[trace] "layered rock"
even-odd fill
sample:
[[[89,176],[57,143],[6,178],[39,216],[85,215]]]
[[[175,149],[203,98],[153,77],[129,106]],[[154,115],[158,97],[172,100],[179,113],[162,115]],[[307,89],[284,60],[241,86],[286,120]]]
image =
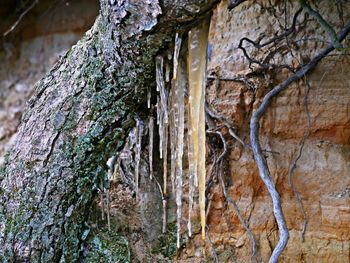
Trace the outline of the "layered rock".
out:
[[[294,84],[276,98],[270,106],[262,121],[261,140],[272,176],[282,199],[282,206],[290,233],[290,239],[286,249],[281,258],[281,262],[348,262],[350,251],[350,114],[350,91],[349,86],[350,62],[348,56],[332,53],[330,57],[325,58],[307,78],[310,88],[307,103],[311,119],[310,132],[291,178],[302,199],[308,221],[304,242],[301,237],[303,218],[300,208],[288,182],[288,174],[292,161],[298,153],[301,141],[307,128],[307,121],[304,101],[307,85],[302,81]],[[249,118],[253,110],[257,108],[266,92],[290,75],[287,70],[282,70],[275,76],[263,73],[254,80],[256,91],[233,79],[251,72],[248,61],[237,47],[241,38],[246,36],[255,41],[264,34],[263,42],[281,32],[279,23],[284,24],[284,5],[276,1],[275,6],[270,6],[267,1],[247,2],[229,12],[225,0],[215,9],[211,27],[211,53],[208,72],[222,80],[211,82],[207,92],[207,100],[212,107],[229,121],[246,143],[249,143]],[[225,137],[231,147],[226,158],[224,175],[228,184],[228,192],[237,203],[243,215],[257,239],[259,247],[259,256],[266,263],[278,239],[277,226],[273,217],[271,200],[258,172],[251,150],[232,140],[224,128]],[[250,241],[233,210],[226,202],[220,187],[214,187],[210,213],[208,219],[211,239],[221,262],[248,262],[250,253]],[[292,36],[300,46],[292,46],[294,57],[288,51],[278,53],[272,62],[281,64],[286,63],[297,65],[309,60],[330,41],[328,36],[318,23],[302,13],[297,20],[300,33]],[[337,30],[341,29],[342,23],[334,3],[322,1],[315,6],[324,18]],[[200,239],[196,237],[184,250],[184,258],[211,257],[212,246],[206,243],[206,250],[200,251]],[[263,55],[253,48],[246,48],[253,57],[263,57],[272,49],[262,49]],[[299,6],[296,2],[293,6],[287,3],[290,26],[292,16]],[[350,5],[343,5],[344,20],[349,21]]]

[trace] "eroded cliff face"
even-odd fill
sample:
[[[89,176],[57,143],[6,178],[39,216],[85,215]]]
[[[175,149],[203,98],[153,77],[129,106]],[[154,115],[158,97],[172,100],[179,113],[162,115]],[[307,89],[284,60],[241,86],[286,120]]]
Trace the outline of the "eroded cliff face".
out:
[[[301,237],[303,218],[300,208],[288,182],[288,172],[292,163],[298,154],[301,141],[307,128],[307,120],[305,108],[305,95],[308,86],[302,81],[294,84],[276,98],[270,106],[261,123],[261,140],[272,176],[282,199],[282,205],[290,234],[290,239],[286,249],[281,258],[281,262],[348,262],[350,253],[350,114],[350,91],[349,87],[350,61],[347,55],[333,55],[323,60],[307,78],[310,88],[307,103],[311,120],[308,136],[292,177],[295,186],[301,197],[308,220],[304,242]],[[208,70],[209,74],[221,80],[210,81],[207,91],[207,100],[214,109],[229,121],[245,142],[249,143],[249,119],[253,110],[259,105],[264,94],[290,74],[284,69],[274,76],[262,72],[253,79],[254,90],[233,79],[250,73],[249,64],[242,51],[237,48],[241,38],[246,37],[255,40],[264,35],[263,42],[281,32],[280,25],[284,23],[283,4],[277,2],[272,6],[266,1],[246,2],[230,12],[227,9],[227,2],[223,1],[215,11],[212,20],[210,37],[211,53]],[[228,184],[228,192],[237,203],[243,215],[257,239],[259,254],[266,263],[278,239],[277,228],[272,211],[271,200],[260,178],[251,150],[233,141],[224,127],[222,131],[230,146],[229,153],[226,157],[224,175]],[[230,205],[226,203],[220,187],[213,187],[213,193],[208,221],[211,239],[221,262],[249,262],[251,244],[247,235]],[[300,33],[293,35],[291,43],[294,56],[287,52],[288,47],[281,47],[279,52],[271,62],[279,64],[288,63],[296,65],[302,61],[307,61],[323,48],[329,39],[323,29],[313,20],[303,14],[298,18],[297,22]],[[321,1],[315,6],[326,19],[339,30],[342,23],[336,6],[333,2]],[[205,252],[201,247],[202,241],[197,236],[183,251],[183,258],[194,257],[204,254],[211,255],[211,246],[207,243]],[[252,47],[247,49],[253,57],[264,56],[273,49],[257,50]],[[287,4],[290,26],[293,15],[298,8],[298,3],[291,5]],[[349,21],[349,4],[343,4],[344,21]]]
[[[350,95],[349,85],[350,63],[349,57],[336,55],[325,58],[307,78],[311,88],[307,100],[311,121],[308,137],[294,171],[292,179],[302,199],[308,221],[304,242],[301,237],[303,217],[296,199],[288,182],[288,172],[293,159],[297,156],[307,125],[305,106],[306,84],[302,81],[294,84],[274,100],[263,120],[261,139],[272,175],[282,199],[282,204],[290,234],[290,240],[280,262],[348,262],[350,253]],[[284,24],[283,3],[278,1],[273,9],[268,1],[248,1],[231,11],[227,10],[228,1],[223,1],[214,12],[211,23],[208,74],[218,80],[209,79],[207,90],[207,100],[212,108],[225,117],[245,142],[249,144],[249,119],[253,110],[257,108],[264,94],[290,74],[285,70],[273,76],[261,72],[254,77],[253,88],[233,79],[250,73],[248,62],[237,47],[242,37],[248,37],[254,40],[265,34],[267,40],[277,32],[281,33],[280,24]],[[7,45],[2,54],[0,76],[0,157],[13,139],[23,108],[34,84],[56,60],[59,55],[77,41],[95,18],[96,12],[71,21],[72,32],[68,32],[56,23],[52,23],[53,30],[45,31],[43,25],[37,24],[31,32],[22,35],[23,43],[14,49]],[[261,180],[251,151],[231,138],[226,129],[221,128],[230,147],[224,163],[224,176],[230,196],[236,201],[258,242],[258,256],[266,263],[278,239],[277,228],[272,211],[271,200]],[[221,262],[249,262],[251,244],[233,209],[225,200],[220,185],[212,186],[210,210],[208,217],[209,232],[212,244],[201,240],[198,214],[199,208],[195,207],[193,231],[198,234],[192,239],[187,239],[178,258],[178,262],[212,261],[213,246]],[[135,232],[134,240],[130,240],[133,254],[146,261],[150,256],[143,249],[146,243],[153,241],[160,232],[160,225],[153,231],[145,228],[153,221],[160,224],[161,207],[153,202],[160,201],[153,183],[144,180],[141,184],[153,189],[143,189],[144,194],[139,204],[135,204],[133,195],[120,187],[111,193],[112,199],[111,215],[123,219],[123,227]],[[299,47],[291,43],[294,56],[287,52],[288,47],[282,47],[274,58],[274,63],[290,63],[295,66],[313,57],[329,40],[327,35],[314,20],[303,15],[299,17],[300,34],[293,36]],[[337,7],[333,2],[321,1],[317,7],[325,18],[339,29],[342,23]],[[288,6],[289,27],[298,7],[296,3]],[[174,200],[170,196],[169,205],[169,223],[174,221]],[[124,218],[133,209],[141,211],[134,222]],[[343,3],[344,22],[349,21],[350,6]],[[187,217],[186,200],[183,225],[185,230]],[[143,228],[146,237],[140,237],[137,232]],[[254,56],[261,56],[255,49],[249,48]],[[217,151],[221,153],[223,146],[218,143]],[[125,203],[129,205],[125,213],[122,208]],[[113,202],[120,203],[124,204],[113,208]],[[208,157],[208,173],[212,158]],[[147,178],[147,170],[140,177]],[[80,1],[75,1],[77,10]],[[146,196],[151,191],[155,196]]]

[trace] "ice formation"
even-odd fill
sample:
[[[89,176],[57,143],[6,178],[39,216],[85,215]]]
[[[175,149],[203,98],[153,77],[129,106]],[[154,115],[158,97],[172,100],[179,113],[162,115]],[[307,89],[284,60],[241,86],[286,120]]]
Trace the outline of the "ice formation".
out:
[[[136,121],[136,135],[135,154],[135,181],[136,195],[138,195],[139,187],[139,171],[141,155],[141,147],[143,131],[144,125],[142,121],[138,119]]]
[[[195,168],[198,180],[199,200],[200,213],[202,232],[202,237],[205,238],[205,228],[206,224],[205,207],[205,188],[206,180],[205,157],[205,108],[204,110],[205,102],[206,67],[207,59],[208,33],[209,24],[206,20],[198,26],[189,30],[188,51],[188,71],[189,93],[189,100],[188,104],[189,110],[189,123],[190,129],[189,136],[193,151],[193,164]]]
[[[154,120],[152,116],[150,117],[149,118],[148,126],[149,134],[149,166],[150,178],[152,181],[153,175],[153,146],[154,128]]]

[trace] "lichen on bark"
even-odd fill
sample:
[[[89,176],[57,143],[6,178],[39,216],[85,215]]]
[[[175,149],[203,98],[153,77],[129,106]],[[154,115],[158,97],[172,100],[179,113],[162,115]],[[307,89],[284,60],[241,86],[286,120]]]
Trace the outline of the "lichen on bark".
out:
[[[154,90],[154,58],[160,49],[168,48],[175,33],[176,26],[192,21],[212,7],[216,1],[206,1],[202,3],[195,1],[145,1],[113,1],[101,0],[101,11],[92,29],[88,31],[82,40],[68,51],[45,77],[37,83],[34,94],[30,100],[23,116],[17,139],[0,177],[1,182],[0,223],[0,258],[2,262],[75,262],[79,257],[85,221],[89,212],[89,206],[95,194],[97,181],[106,171],[105,163],[110,153],[122,147],[129,130],[134,125],[133,116],[145,107],[147,88]],[[198,8],[186,8],[194,5]]]

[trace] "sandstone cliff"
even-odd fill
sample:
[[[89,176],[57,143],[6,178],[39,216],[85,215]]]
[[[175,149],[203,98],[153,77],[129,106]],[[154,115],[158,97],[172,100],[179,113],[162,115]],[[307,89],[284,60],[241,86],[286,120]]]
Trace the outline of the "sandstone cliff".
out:
[[[350,79],[350,61],[348,55],[333,55],[325,58],[307,78],[310,87],[303,81],[294,84],[274,100],[263,120],[261,138],[273,179],[282,198],[282,204],[290,235],[290,240],[280,262],[350,262]],[[211,21],[208,72],[207,100],[211,107],[226,119],[245,142],[249,144],[249,119],[253,110],[257,107],[268,90],[289,76],[288,70],[282,70],[274,75],[261,72],[253,77],[252,85],[248,86],[236,79],[252,72],[241,50],[237,48],[241,38],[246,37],[254,40],[263,36],[267,39],[282,31],[282,27],[285,23],[285,7],[283,1],[248,1],[231,11],[227,9],[228,1],[222,1],[215,10]],[[45,31],[42,22],[38,22],[32,31],[25,32],[21,46],[14,49],[6,44],[2,54],[0,77],[1,81],[0,94],[0,156],[13,140],[26,99],[30,95],[32,86],[54,62],[59,54],[75,42],[92,22],[96,14],[92,13],[63,29],[55,23],[50,32]],[[260,178],[250,149],[241,145],[230,137],[226,128],[221,128],[230,147],[224,163],[224,175],[230,196],[236,201],[243,216],[247,221],[258,242],[258,256],[266,263],[278,239],[276,224],[272,213],[271,200]],[[211,190],[208,220],[209,232],[212,244],[202,241],[199,233],[198,214],[194,215],[196,237],[188,239],[178,256],[178,262],[211,261],[213,246],[221,262],[249,262],[251,243],[231,206],[226,202],[220,186],[214,186]],[[329,42],[328,36],[318,23],[303,14],[297,20],[300,33],[294,35],[289,46],[280,46],[272,60],[276,64],[288,63],[296,66],[310,59]],[[132,219],[128,224],[118,210],[126,208],[120,197],[133,198],[131,193],[119,186],[112,194],[117,209],[112,210],[112,216],[123,219],[122,223],[130,225],[128,229],[140,231],[139,227],[154,223],[155,231],[147,229],[146,234],[152,242],[160,231],[160,223],[161,207],[154,204],[154,200],[160,201],[152,189],[148,189],[150,182],[144,182],[143,198],[138,206],[131,201],[124,213]],[[316,6],[320,13],[338,30],[350,19],[350,3],[342,3],[342,19],[338,6],[328,1],[320,1]],[[301,236],[304,219],[297,200],[288,181],[288,172],[299,151],[305,132],[308,134],[292,176],[294,184],[301,197],[308,221],[304,241]],[[146,261],[145,251],[140,251],[147,241],[135,234],[131,245],[133,252]],[[298,10],[297,3],[287,3],[287,24],[291,26],[293,14]],[[274,50],[266,48],[260,52],[250,46],[251,55],[262,58]],[[169,220],[174,218],[173,203],[170,199]],[[133,208],[142,210],[140,214],[129,213]],[[310,115],[310,127],[308,127],[306,106]],[[223,145],[218,143],[217,152],[223,151]],[[208,173],[212,158],[208,156]]]

